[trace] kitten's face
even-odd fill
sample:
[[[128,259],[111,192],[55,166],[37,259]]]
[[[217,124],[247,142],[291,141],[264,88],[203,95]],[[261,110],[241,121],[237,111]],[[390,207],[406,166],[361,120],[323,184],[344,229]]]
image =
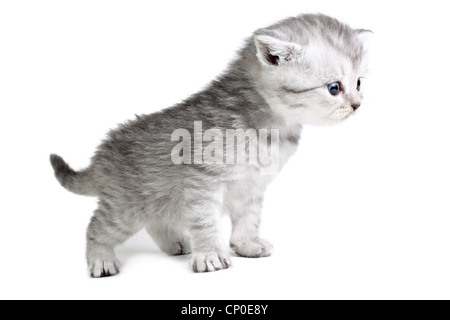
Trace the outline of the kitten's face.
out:
[[[274,111],[280,114],[289,121],[305,124],[313,124],[317,125],[339,123],[353,114],[359,109],[363,98],[364,80],[367,70],[364,39],[367,32],[352,30],[344,25],[340,25],[347,34],[340,36],[333,31],[326,35],[323,30],[313,35],[308,35],[308,40],[296,38],[295,34],[286,35],[290,30],[264,30],[255,36],[257,55],[262,66],[258,81],[260,91],[269,103]]]

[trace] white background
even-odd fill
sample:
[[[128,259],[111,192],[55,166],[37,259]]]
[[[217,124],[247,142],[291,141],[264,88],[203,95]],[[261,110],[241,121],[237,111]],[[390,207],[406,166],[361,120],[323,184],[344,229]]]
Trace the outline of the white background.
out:
[[[0,298],[82,299],[450,299],[450,168],[449,142],[450,134],[448,12],[444,1],[377,1],[195,1],[17,1],[0,1],[0,137],[1,141],[0,264]],[[187,257],[168,257],[159,251],[147,235],[141,234],[127,242],[118,252],[124,266],[121,276],[94,281],[88,277],[84,257],[85,231],[96,204],[96,199],[76,196],[65,191],[55,180],[48,159],[49,153],[59,153],[76,169],[86,167],[96,147],[109,129],[137,114],[153,112],[172,105],[200,89],[224,69],[236,50],[253,31],[283,18],[306,12],[322,12],[337,17],[354,27],[373,29],[371,77],[366,83],[366,98],[358,116],[337,127],[305,128],[300,149],[267,193],[264,214],[263,234],[275,244],[274,256],[266,259],[254,260],[233,257],[233,269],[211,274],[190,273]]]

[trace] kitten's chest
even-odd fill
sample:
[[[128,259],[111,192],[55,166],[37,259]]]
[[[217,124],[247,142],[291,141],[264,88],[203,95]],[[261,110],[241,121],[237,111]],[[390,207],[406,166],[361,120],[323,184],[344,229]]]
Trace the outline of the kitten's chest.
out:
[[[279,151],[280,165],[280,169],[284,166],[293,155],[297,152],[299,143],[299,140],[291,139],[293,140],[289,140],[281,141],[280,144]]]
[[[263,184],[271,182],[278,174],[289,160],[296,152],[298,148],[298,141],[285,141],[281,140],[279,144],[273,144],[269,146],[264,153],[259,155],[257,164],[250,164],[234,166],[230,173],[231,173],[226,180],[231,181],[249,180]]]

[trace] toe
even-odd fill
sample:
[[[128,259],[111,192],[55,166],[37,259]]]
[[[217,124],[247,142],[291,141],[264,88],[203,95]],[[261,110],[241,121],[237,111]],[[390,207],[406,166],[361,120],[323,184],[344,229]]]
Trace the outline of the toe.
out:
[[[90,263],[90,273],[92,278],[100,278],[113,276],[119,273],[119,270],[120,266],[118,262],[114,260],[109,260],[107,259],[103,260],[99,259],[92,263]]]
[[[231,260],[229,258],[225,257],[219,257],[223,267],[223,269],[228,269],[231,265]]]
[[[194,255],[191,260],[191,267],[194,272],[202,273],[203,272],[213,272],[221,270],[226,269],[232,264],[229,258],[225,257],[220,254],[213,252],[214,253],[200,254]]]

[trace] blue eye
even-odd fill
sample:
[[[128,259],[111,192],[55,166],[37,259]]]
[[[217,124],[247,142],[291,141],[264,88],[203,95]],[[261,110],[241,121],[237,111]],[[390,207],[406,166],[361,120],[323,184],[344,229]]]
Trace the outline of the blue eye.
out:
[[[341,90],[339,81],[328,85],[328,90],[331,95],[335,96],[339,94]]]
[[[357,90],[360,91],[361,89],[361,79],[358,79],[357,86]]]

